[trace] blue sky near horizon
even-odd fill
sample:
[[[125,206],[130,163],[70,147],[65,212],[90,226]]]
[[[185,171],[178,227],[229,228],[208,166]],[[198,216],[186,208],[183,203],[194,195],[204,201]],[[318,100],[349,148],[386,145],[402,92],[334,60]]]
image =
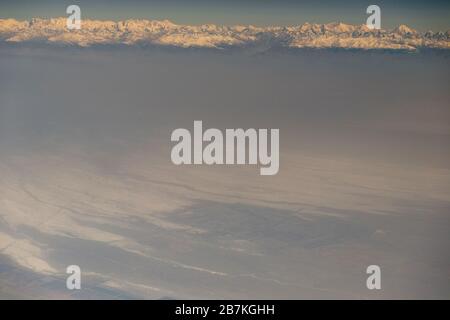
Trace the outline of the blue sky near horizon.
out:
[[[192,0],[188,1],[178,0],[131,0],[127,1],[113,0],[49,0],[37,1],[27,0],[5,1],[0,0],[0,18],[29,19],[33,17],[52,17],[65,16],[65,8],[71,4],[79,4],[82,10],[82,17],[86,18],[119,20],[132,18],[155,19],[168,19],[176,23],[189,24],[196,24],[211,23],[229,25],[238,24],[271,25],[297,25],[305,22],[320,23],[325,23],[337,21],[354,24],[364,23],[367,17],[365,10],[369,4],[378,4],[382,9],[382,27],[388,29],[404,23],[421,31],[430,30],[450,30],[450,1],[399,0],[393,1],[360,1],[354,0],[336,1],[326,0],[318,1],[306,0],[302,1],[286,0],[227,0]]]

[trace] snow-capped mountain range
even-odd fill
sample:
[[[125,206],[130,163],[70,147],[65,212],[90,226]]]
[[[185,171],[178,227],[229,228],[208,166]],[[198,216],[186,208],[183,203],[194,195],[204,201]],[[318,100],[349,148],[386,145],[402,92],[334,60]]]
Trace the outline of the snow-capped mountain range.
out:
[[[341,23],[315,24],[307,23],[297,26],[282,27],[278,26],[263,27],[247,26],[220,26],[212,24],[200,25],[179,25],[166,20],[161,21],[151,20],[130,20],[120,21],[82,20],[81,30],[69,30],[66,25],[66,17],[48,19],[34,18],[29,21],[20,21],[13,19],[0,19],[0,41],[13,42],[42,42],[52,44],[73,45],[85,47],[104,44],[141,45],[160,45],[187,48],[192,47],[221,49],[231,47],[242,47],[256,45],[262,45],[267,48],[279,47],[290,48],[332,48],[361,49],[365,50],[374,49],[405,50],[415,51],[421,48],[429,48],[450,49],[450,31],[444,32],[430,32],[422,33],[403,25],[391,30],[371,30],[365,25],[353,25]]]

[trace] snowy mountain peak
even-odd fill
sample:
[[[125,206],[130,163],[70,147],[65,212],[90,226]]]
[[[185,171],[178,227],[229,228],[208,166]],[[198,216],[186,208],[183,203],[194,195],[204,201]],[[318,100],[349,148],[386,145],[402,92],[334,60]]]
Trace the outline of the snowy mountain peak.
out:
[[[68,30],[66,26],[67,17],[46,19],[42,18],[34,18],[29,21],[18,21],[14,19],[0,19],[0,41],[13,42],[42,42],[50,44],[56,43],[68,45],[87,46],[107,44],[144,45],[172,46],[186,48],[191,47],[218,48],[254,46],[260,44],[267,49],[274,47],[297,48],[329,48],[362,49],[416,50],[424,47],[433,48],[450,49],[450,44],[449,32],[427,32],[422,34],[403,24],[392,30],[371,30],[365,25],[352,25],[339,22],[324,24],[305,23],[298,26],[270,26],[266,27],[246,26],[219,26],[214,24],[192,25],[179,25],[167,20],[154,20],[132,19],[121,21],[96,20],[82,19],[81,30]]]
[[[393,30],[395,33],[404,34],[417,34],[417,31],[403,24],[402,24]]]

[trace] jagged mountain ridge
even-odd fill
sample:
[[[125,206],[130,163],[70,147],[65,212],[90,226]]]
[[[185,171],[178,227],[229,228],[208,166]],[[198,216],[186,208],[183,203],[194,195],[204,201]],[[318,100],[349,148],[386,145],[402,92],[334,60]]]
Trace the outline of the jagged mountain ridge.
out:
[[[259,27],[251,26],[220,26],[212,24],[198,25],[179,25],[166,20],[127,20],[123,21],[89,20],[82,20],[82,26],[80,30],[68,30],[66,23],[67,19],[62,17],[48,19],[34,18],[28,21],[20,21],[13,19],[0,19],[0,40],[8,42],[39,42],[69,45],[75,45],[85,47],[104,44],[145,45],[160,45],[187,48],[191,47],[210,48],[242,47],[262,43],[268,48],[278,46],[290,48],[339,48],[368,50],[373,49],[397,49],[414,51],[421,48],[429,48],[450,49],[450,31],[445,32],[431,32],[421,33],[402,24],[393,30],[371,30],[365,25],[353,25],[341,23],[315,24],[307,23],[297,26],[284,27],[280,26]]]

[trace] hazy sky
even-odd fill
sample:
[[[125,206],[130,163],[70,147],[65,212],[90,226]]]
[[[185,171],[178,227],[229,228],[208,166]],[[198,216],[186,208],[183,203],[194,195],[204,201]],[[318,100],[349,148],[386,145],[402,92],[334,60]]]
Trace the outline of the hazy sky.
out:
[[[65,16],[65,7],[71,4],[79,4],[82,10],[82,16],[88,18],[111,19],[141,18],[152,19],[170,19],[177,23],[196,24],[206,23],[227,24],[286,25],[294,25],[306,22],[325,23],[336,21],[358,24],[365,22],[366,16],[365,10],[369,4],[378,4],[382,10],[382,27],[391,28],[401,24],[407,24],[419,30],[450,30],[450,1],[403,0],[391,1],[382,0],[374,1],[358,1],[354,0],[334,1],[329,0],[321,1],[303,0],[299,1],[289,0],[227,0],[192,0],[188,1],[178,0],[133,0],[127,1],[113,0],[109,1],[103,0],[64,0],[60,1],[52,0],[36,1],[28,0],[6,1],[2,0],[0,4],[0,18],[12,18],[27,19],[38,16],[45,17]]]

